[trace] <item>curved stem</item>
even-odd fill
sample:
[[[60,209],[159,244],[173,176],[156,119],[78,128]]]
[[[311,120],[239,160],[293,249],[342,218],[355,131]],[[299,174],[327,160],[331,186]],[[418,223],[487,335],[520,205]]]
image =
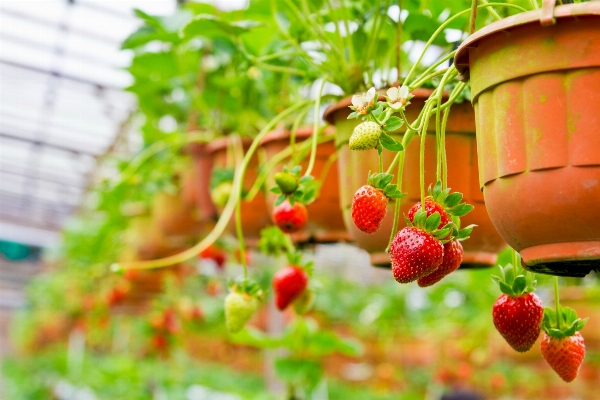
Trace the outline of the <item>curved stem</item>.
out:
[[[245,254],[245,243],[243,233],[241,213],[241,201],[236,202],[235,217],[236,232],[239,243],[240,258],[243,268],[244,283],[247,282],[248,278],[247,266]]]
[[[475,31],[476,26],[477,6],[478,0],[472,0],[469,29],[469,34],[473,34]]]
[[[299,126],[308,111],[308,106],[299,113],[293,124],[292,128],[290,132],[290,142],[291,154],[295,156],[290,158],[290,167],[293,167],[297,162],[295,142],[296,133]]]
[[[417,68],[420,64],[425,53],[438,35],[451,23],[458,18],[466,14],[471,12],[471,9],[469,8],[458,13],[448,19],[441,24],[438,28],[433,34],[427,42],[420,55],[416,62],[414,63],[405,80],[405,82],[409,82],[413,74]],[[497,3],[488,3],[477,6],[477,8],[484,8],[496,6],[501,6],[505,7],[514,8],[524,12],[528,11],[523,8],[519,6],[513,4]],[[408,84],[406,85],[410,87],[412,85]]]
[[[164,267],[180,263],[192,258],[205,249],[211,244],[222,234],[232,215],[237,202],[241,199],[239,196],[244,175],[251,158],[263,137],[279,122],[300,108],[311,103],[313,100],[306,100],[290,107],[282,112],[272,120],[262,129],[254,140],[244,157],[242,164],[234,176],[232,195],[230,196],[220,217],[212,231],[207,236],[194,246],[180,253],[167,257],[154,260],[140,261],[112,264],[111,270],[122,270],[123,268],[134,269],[148,269]]]
[[[425,202],[425,144],[426,140],[428,123],[430,118],[430,112],[432,107],[430,104],[426,104],[425,109],[425,118],[423,128],[421,131],[420,154],[420,192],[421,196],[422,210],[426,211]]]
[[[446,126],[449,114],[449,110],[444,110],[441,127],[441,150],[442,178],[442,188],[444,191],[447,187],[447,157],[445,145],[445,138]]]
[[[409,90],[413,90],[413,89],[417,88],[425,82],[427,78],[427,75],[432,73],[437,67],[446,61],[454,57],[456,50],[454,50],[443,57],[430,66],[424,71],[415,79],[414,83],[409,86]]]
[[[398,228],[400,209],[402,198],[394,200],[396,201],[394,209],[394,219],[393,226],[386,250],[386,253],[389,253],[390,247],[393,240],[396,234]],[[398,152],[399,158],[397,174],[397,190],[402,191],[403,172],[405,157],[405,151]]]
[[[305,172],[304,176],[309,176],[311,173],[315,163],[317,150],[317,144],[319,133],[320,106],[323,89],[326,82],[326,78],[322,78],[321,82],[315,103],[314,120],[312,138],[312,144],[310,157],[308,166]]]

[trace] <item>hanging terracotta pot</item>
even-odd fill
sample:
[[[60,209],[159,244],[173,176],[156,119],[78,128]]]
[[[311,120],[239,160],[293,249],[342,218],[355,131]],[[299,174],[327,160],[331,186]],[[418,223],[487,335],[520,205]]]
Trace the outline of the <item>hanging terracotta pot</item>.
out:
[[[166,191],[161,191],[155,194],[152,206],[152,213],[158,227],[168,236],[189,236],[198,235],[202,229],[202,225],[196,211],[196,208],[185,201],[181,192],[174,194],[169,193]]]
[[[270,215],[268,211],[264,193],[260,190],[251,201],[246,201],[242,200],[241,207],[241,217],[244,236],[248,246],[257,246],[260,235],[260,231],[271,224]],[[228,159],[228,147],[232,146],[228,137],[224,137],[215,140],[209,144],[208,151],[212,156],[214,169],[231,167],[233,160]],[[255,153],[248,165],[242,186],[242,192],[245,193],[250,190],[258,175],[259,163],[258,158]],[[233,215],[227,228],[230,233],[236,237],[235,218]],[[244,152],[246,152],[252,143],[252,139],[244,139],[242,141]],[[219,213],[222,212],[222,207],[217,207]],[[239,165],[233,165],[237,168]]]
[[[213,160],[212,156],[208,150],[208,144],[202,143],[192,143],[185,147],[185,152],[192,154],[192,164],[189,171],[182,175],[182,186],[188,195],[184,197],[193,199],[198,208],[199,216],[202,221],[211,221],[215,219],[217,215],[217,211],[210,197],[210,180],[213,167]]]
[[[478,186],[477,151],[475,140],[475,127],[473,109],[469,103],[454,104],[448,118],[446,133],[446,147],[448,171],[448,185],[453,191],[462,192],[464,201],[476,207],[472,212],[461,218],[462,226],[476,224],[470,239],[463,242],[464,252],[463,262],[460,268],[471,268],[493,266],[496,262],[498,253],[506,245],[495,230],[487,214],[483,198]],[[378,231],[372,234],[365,233],[356,228],[351,217],[351,204],[353,196],[357,189],[366,184],[368,173],[379,171],[377,150],[361,151],[352,151],[346,146],[354,128],[360,121],[346,119],[351,111],[348,107],[351,103],[351,98],[347,98],[325,110],[325,119],[330,123],[336,125],[336,144],[339,150],[340,192],[342,208],[346,225],[352,237],[360,247],[370,253],[372,265],[390,267],[390,256],[385,252],[393,227],[394,203],[390,202],[386,215]],[[398,225],[400,229],[405,226],[404,216],[414,204],[420,201],[419,140],[413,139],[405,151],[405,161],[403,174],[402,191],[407,194],[401,201],[401,211]],[[425,163],[425,183],[435,185],[436,159],[434,122],[428,124],[432,131],[426,136]],[[406,110],[407,120],[412,121],[417,117],[432,90],[420,89],[413,92],[415,96]],[[390,165],[396,153],[383,150],[383,166]],[[404,127],[395,136],[400,140]]]
[[[342,241],[350,241],[351,239],[345,227],[339,201],[339,188],[338,167],[335,161],[336,153],[334,140],[317,145],[317,152],[312,174],[315,178],[321,180],[319,196],[316,200],[307,206],[308,214],[308,221],[305,229],[301,232],[292,236],[295,241],[314,241],[320,243],[328,243]],[[271,158],[288,147],[290,142],[290,131],[281,129],[271,132],[265,136],[261,143],[266,152],[267,158]],[[312,137],[313,128],[309,127],[296,129],[296,141],[300,143]],[[282,162],[270,170],[267,182],[269,187],[275,186],[273,177],[275,173],[282,170],[284,163]],[[267,204],[270,215],[273,209],[273,205],[277,195],[267,192]],[[308,166],[308,153],[300,163],[303,173]],[[334,135],[330,131],[324,134]]]
[[[593,269],[600,271],[600,3],[590,2],[556,7],[552,18],[552,6],[546,7],[550,12],[531,11],[500,20],[471,35],[459,48],[455,60],[457,68],[465,79],[470,75],[472,96],[476,115],[479,158],[479,180],[492,222],[506,242],[519,252],[527,269],[538,272],[564,276],[584,276]],[[545,26],[540,26],[540,15]]]

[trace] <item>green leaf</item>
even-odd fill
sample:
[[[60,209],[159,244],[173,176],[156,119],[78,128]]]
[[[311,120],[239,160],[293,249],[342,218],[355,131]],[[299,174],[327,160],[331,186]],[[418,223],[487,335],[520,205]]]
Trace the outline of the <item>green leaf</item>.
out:
[[[286,196],[282,194],[283,195],[278,196],[274,203],[275,207],[279,206],[281,204],[285,201],[286,197]],[[291,200],[290,201],[291,203]]]
[[[194,19],[184,26],[181,32],[182,37],[187,40],[198,36],[210,38],[221,38],[231,40],[231,38],[250,31],[255,28],[263,25],[262,23],[255,21],[243,21],[229,22],[209,14],[199,14]]]
[[[456,192],[447,196],[444,205],[449,208],[453,207],[457,205],[462,201],[462,197],[463,197],[462,193]]]
[[[391,174],[381,174],[381,178],[379,182],[380,188],[387,187],[385,186],[389,185],[392,180],[394,176]]]
[[[512,285],[512,289],[515,296],[522,294],[527,285],[526,277],[522,275],[518,275],[515,279]]]
[[[302,167],[300,165],[296,165],[289,171],[298,177],[299,177],[300,173],[301,173]]]
[[[499,281],[499,286],[501,290],[503,293],[508,295],[512,295],[512,287],[508,285],[503,281]]]
[[[376,109],[371,112],[372,115],[377,118],[380,116],[383,111],[383,106],[378,106]]]
[[[459,204],[459,205],[452,207],[449,211],[449,212],[452,216],[456,216],[460,217],[465,215],[474,209],[473,205],[467,204]]]
[[[421,227],[425,226],[426,220],[427,218],[426,213],[423,209],[419,209],[415,214],[413,220],[414,225],[418,227]]]
[[[322,378],[323,372],[321,365],[317,361],[294,358],[280,358],[275,361],[274,365],[275,371],[278,377],[289,384],[305,388],[311,391],[315,388]]]
[[[282,194],[281,189],[277,186],[275,186],[270,189],[270,192],[277,194]]]
[[[384,130],[387,132],[393,132],[399,129],[403,126],[404,122],[403,120],[398,117],[393,116],[395,117],[390,117],[385,123]]]
[[[387,150],[392,151],[398,152],[403,150],[404,149],[401,143],[397,141],[390,136],[384,132],[382,132],[380,138],[380,142]]]
[[[347,118],[348,119],[354,119],[358,118],[361,114],[357,112],[352,112],[352,114],[351,112]]]
[[[441,221],[441,217],[439,213],[440,212],[436,212],[427,217],[426,224],[426,229],[429,233],[430,232],[436,229],[439,225]]]
[[[395,193],[393,192],[396,192],[397,185],[395,184],[389,184],[391,185],[387,185],[383,190],[385,195],[389,197]]]

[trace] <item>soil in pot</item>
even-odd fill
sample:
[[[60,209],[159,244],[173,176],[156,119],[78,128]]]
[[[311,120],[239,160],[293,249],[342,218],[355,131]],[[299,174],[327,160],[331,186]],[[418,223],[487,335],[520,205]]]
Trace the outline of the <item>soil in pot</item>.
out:
[[[488,267],[496,263],[498,253],[506,245],[495,230],[488,216],[481,192],[478,185],[477,152],[473,108],[467,103],[453,105],[448,120],[446,134],[446,144],[448,171],[448,186],[454,191],[463,193],[464,201],[475,206],[475,210],[461,218],[462,225],[477,224],[469,240],[463,241],[464,253],[462,268]],[[352,237],[360,247],[369,252],[371,256],[371,263],[376,266],[390,267],[390,259],[385,250],[389,241],[393,225],[394,203],[390,202],[387,213],[378,231],[372,234],[362,233],[354,224],[351,218],[351,202],[355,191],[366,183],[368,172],[378,171],[378,158],[376,150],[362,151],[350,151],[347,143],[354,128],[360,121],[346,119],[350,112],[351,98],[347,98],[326,110],[325,118],[328,122],[336,125],[336,144],[339,150],[340,192],[342,208],[346,225]],[[412,139],[406,150],[402,191],[407,194],[401,201],[401,213],[399,221],[399,229],[406,225],[403,216],[416,203],[420,201],[419,175],[419,139]],[[426,137],[425,176],[426,185],[435,184],[435,131]],[[407,118],[411,121],[415,119],[424,105],[425,100],[431,92],[423,89],[412,92],[415,96],[406,111]],[[395,154],[384,150],[383,155],[384,166],[389,165]]]
[[[316,200],[307,206],[308,214],[308,221],[304,231],[292,237],[295,241],[326,243],[352,240],[345,226],[339,200],[339,189],[338,166],[335,161],[336,149],[333,140],[318,145],[312,176],[321,181],[319,196]],[[290,142],[290,131],[281,129],[274,131],[266,135],[261,143],[269,159],[287,148]],[[311,140],[313,130],[310,126],[296,130],[296,142],[300,143],[306,140]],[[283,161],[270,171],[267,181],[268,188],[274,186],[273,176],[277,172],[283,170]],[[274,207],[273,205],[277,195],[267,192],[267,205],[271,214]],[[304,173],[308,165],[309,152],[300,164]]]

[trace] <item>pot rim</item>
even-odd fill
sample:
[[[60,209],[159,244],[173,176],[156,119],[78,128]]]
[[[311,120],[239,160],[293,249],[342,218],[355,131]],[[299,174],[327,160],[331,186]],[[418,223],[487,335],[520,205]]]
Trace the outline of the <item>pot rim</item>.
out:
[[[224,136],[215,139],[208,143],[206,148],[207,152],[211,154],[222,150],[228,146],[230,142],[230,136]],[[245,149],[249,147],[254,140],[250,138],[244,137],[243,136],[242,141],[243,146]]]
[[[291,130],[289,129],[280,128],[272,131],[266,134],[260,142],[260,147],[270,143],[281,140],[285,140],[288,141],[290,136]],[[296,140],[305,140],[311,137],[313,133],[313,126],[304,126],[302,127],[298,127],[296,133]],[[334,135],[334,130],[330,127],[326,127],[322,135]]]
[[[477,47],[477,42],[481,39],[496,33],[529,24],[539,23],[542,16],[542,9],[525,12],[496,21],[472,34],[459,46],[454,58],[454,63],[459,73],[468,80],[469,60],[469,53],[468,49]],[[570,17],[574,18],[580,16],[600,16],[600,2],[586,2],[584,3],[566,4],[555,7],[554,12],[554,18],[557,19]]]
[[[353,96],[347,96],[342,99],[336,103],[330,106],[324,111],[323,118],[324,121],[331,125],[335,125],[334,115],[340,110],[344,109],[350,106],[352,103],[351,101]],[[434,89],[424,88],[419,88],[412,91],[411,94],[413,94],[415,98],[429,98]],[[379,89],[380,94],[378,100],[383,101],[385,100],[385,96],[380,92],[385,89]]]

